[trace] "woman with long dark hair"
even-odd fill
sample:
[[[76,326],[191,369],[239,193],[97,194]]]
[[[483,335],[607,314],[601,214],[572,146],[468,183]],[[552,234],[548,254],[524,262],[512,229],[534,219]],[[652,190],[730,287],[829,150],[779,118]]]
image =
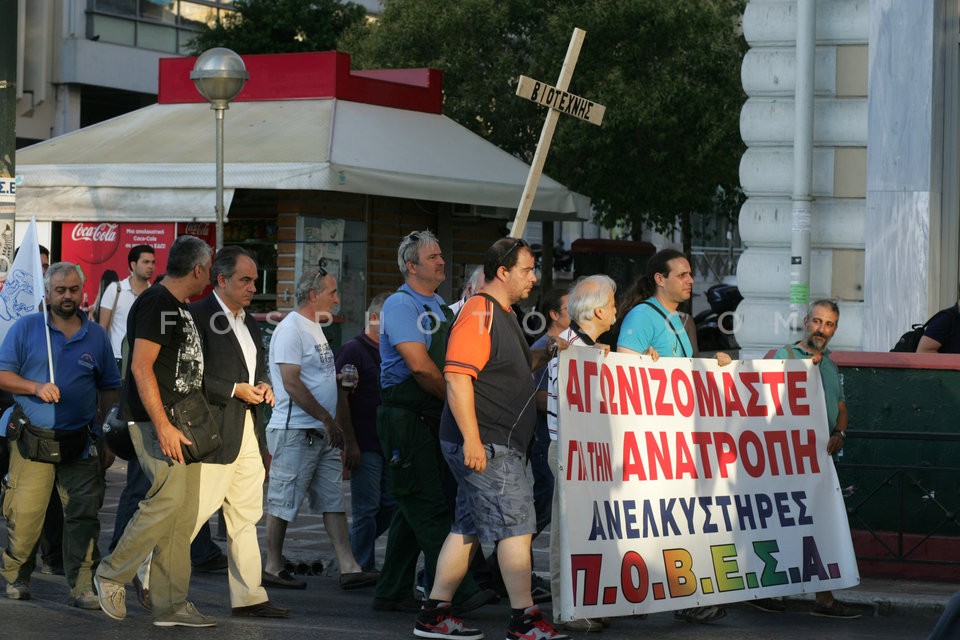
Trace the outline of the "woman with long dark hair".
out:
[[[109,285],[113,283],[119,282],[119,276],[115,270],[107,269],[102,274],[96,299],[89,318],[95,322],[99,323],[100,311],[102,299],[104,292]]]

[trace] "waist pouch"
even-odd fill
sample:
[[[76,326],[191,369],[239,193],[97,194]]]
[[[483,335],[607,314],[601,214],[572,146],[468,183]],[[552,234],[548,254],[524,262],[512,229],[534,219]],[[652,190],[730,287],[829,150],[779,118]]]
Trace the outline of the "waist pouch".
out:
[[[221,446],[220,427],[215,420],[205,397],[200,390],[191,392],[181,399],[164,407],[172,424],[177,427],[192,444],[182,446],[184,462],[188,464],[202,461],[213,453]]]
[[[37,427],[30,423],[18,402],[12,411],[8,428],[8,438],[17,442],[18,450],[22,457],[33,461],[51,463],[62,463],[71,462],[81,457],[88,443],[88,430],[84,428],[69,430],[48,429]]]

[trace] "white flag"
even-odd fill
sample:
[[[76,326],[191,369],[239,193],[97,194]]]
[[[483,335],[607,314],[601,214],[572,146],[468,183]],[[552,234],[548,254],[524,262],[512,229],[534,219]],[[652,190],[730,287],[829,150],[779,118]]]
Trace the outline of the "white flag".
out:
[[[9,328],[19,317],[38,311],[44,297],[43,277],[40,257],[39,244],[37,239],[35,219],[31,218],[30,224],[11,267],[0,291],[0,340],[4,336]]]

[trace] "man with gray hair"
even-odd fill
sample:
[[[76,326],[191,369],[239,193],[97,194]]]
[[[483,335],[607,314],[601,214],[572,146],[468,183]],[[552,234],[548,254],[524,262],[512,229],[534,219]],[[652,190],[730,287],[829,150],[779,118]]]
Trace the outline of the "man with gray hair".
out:
[[[377,413],[377,431],[388,466],[388,487],[398,506],[390,526],[385,557],[373,604],[375,610],[419,612],[419,604],[411,597],[419,553],[424,553],[426,573],[433,576],[439,552],[452,524],[452,514],[443,487],[450,479],[442,459],[438,437],[440,416],[446,394],[446,385],[441,369],[445,360],[446,341],[454,316],[436,290],[446,278],[442,253],[436,236],[427,230],[406,234],[398,248],[398,265],[405,283],[385,301],[380,319],[381,403]],[[453,602],[463,610],[472,609],[497,597],[493,591],[481,589],[469,575],[457,592]]]
[[[155,626],[213,627],[217,622],[201,614],[187,598],[191,574],[190,543],[199,510],[200,464],[185,465],[181,446],[192,444],[171,421],[164,408],[201,389],[204,370],[203,354],[199,335],[186,303],[189,298],[199,296],[209,283],[213,249],[201,239],[182,234],[171,246],[164,279],[139,295],[128,313],[127,334],[132,350],[121,415],[128,423],[131,438],[140,466],[152,485],[111,554],[102,560],[94,578],[101,607],[109,617],[119,620],[126,616],[124,584],[132,580],[143,561],[153,551],[151,595]]]
[[[459,311],[469,298],[482,289],[486,282],[483,271],[483,265],[477,265],[473,270],[466,282],[463,286],[460,298],[455,302],[449,306],[454,315],[458,315]]]
[[[256,320],[245,311],[256,293],[257,263],[250,252],[240,246],[227,246],[218,251],[210,268],[214,290],[209,296],[190,305],[202,343],[205,363],[204,390],[214,417],[220,424],[221,447],[201,464],[201,486],[200,505],[195,531],[199,532],[218,509],[222,509],[227,532],[228,578],[232,615],[277,618],[288,617],[289,610],[271,603],[262,585],[261,556],[256,526],[262,516],[265,469],[261,450],[265,448],[261,416],[266,407],[274,404],[273,389],[268,382],[261,334]]]
[[[843,388],[842,378],[835,363],[831,360],[828,345],[838,327],[840,311],[835,301],[822,298],[811,303],[803,320],[804,334],[801,340],[793,344],[784,345],[771,356],[776,359],[809,359],[819,368],[826,406],[828,434],[818,434],[826,443],[826,451],[830,457],[840,452],[844,447],[848,422],[848,415]],[[834,598],[831,591],[816,592],[814,606],[810,612],[813,616],[843,619],[855,619],[861,617],[862,612]],[[779,599],[747,600],[748,604],[765,611],[783,611],[786,607]]]
[[[566,306],[570,321],[568,327],[557,336],[557,341],[565,341],[571,346],[605,348],[596,343],[597,338],[610,329],[616,321],[616,306],[615,301],[616,283],[607,275],[592,275],[578,281],[571,289]],[[559,358],[555,355],[548,364],[547,416],[550,444],[547,458],[555,478],[559,478],[558,471],[558,380]],[[550,550],[550,562],[552,609],[555,615],[560,611],[560,535],[559,528],[560,510],[557,485],[553,493]],[[556,626],[572,631],[600,631],[604,625],[600,619],[577,619]]]
[[[83,283],[82,271],[70,262],[58,262],[51,266],[44,277],[48,313],[34,313],[21,317],[10,327],[0,348],[0,388],[13,394],[14,402],[11,422],[16,430],[7,434],[10,439],[10,463],[2,509],[7,521],[7,544],[1,560],[7,598],[25,600],[32,598],[29,584],[47,505],[54,485],[60,493],[65,514],[63,556],[65,575],[70,588],[73,607],[96,610],[100,606],[93,588],[93,574],[100,559],[97,545],[100,529],[98,513],[103,501],[105,486],[95,442],[99,429],[96,423],[98,395],[101,411],[115,403],[121,380],[106,332],[79,310]],[[55,357],[53,364],[54,379],[50,379],[46,331]],[[55,446],[58,456],[44,456]]]
[[[346,403],[341,398],[341,406],[346,408],[344,419],[352,424],[359,450],[357,459],[352,462],[350,475],[352,514],[350,533],[351,545],[356,560],[365,571],[376,571],[375,540],[388,529],[394,511],[395,503],[387,488],[386,462],[376,430],[376,415],[380,400],[380,372],[379,331],[381,310],[390,293],[381,293],[374,297],[367,309],[364,331],[343,345],[336,356],[336,366],[342,377],[341,392],[346,395]],[[352,364],[357,374],[357,380],[351,380],[343,374],[344,367]]]
[[[266,431],[267,446],[272,457],[267,497],[266,535],[267,539],[267,557],[262,578],[262,584],[284,588],[304,589],[307,583],[292,577],[283,565],[282,548],[288,524],[295,519],[304,500],[308,498],[311,511],[322,513],[324,527],[331,541],[340,568],[339,585],[345,590],[370,586],[376,582],[377,573],[363,571],[351,552],[345,511],[340,446],[345,444],[348,460],[356,454],[356,441],[349,423],[341,420],[334,354],[320,326],[330,324],[339,299],[336,279],[322,267],[305,269],[296,287],[297,309],[278,323],[271,340],[269,363],[271,378],[274,382],[275,407]]]

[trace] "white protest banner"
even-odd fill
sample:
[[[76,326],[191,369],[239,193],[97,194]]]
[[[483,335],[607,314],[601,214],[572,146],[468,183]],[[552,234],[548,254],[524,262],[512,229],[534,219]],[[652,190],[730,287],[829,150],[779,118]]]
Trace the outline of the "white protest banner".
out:
[[[714,360],[663,358],[655,363],[647,357],[573,348],[559,354],[559,472],[562,593],[559,620],[636,614],[851,587],[860,581],[837,474],[826,449],[829,435],[819,369],[808,360],[742,360],[721,368]]]

